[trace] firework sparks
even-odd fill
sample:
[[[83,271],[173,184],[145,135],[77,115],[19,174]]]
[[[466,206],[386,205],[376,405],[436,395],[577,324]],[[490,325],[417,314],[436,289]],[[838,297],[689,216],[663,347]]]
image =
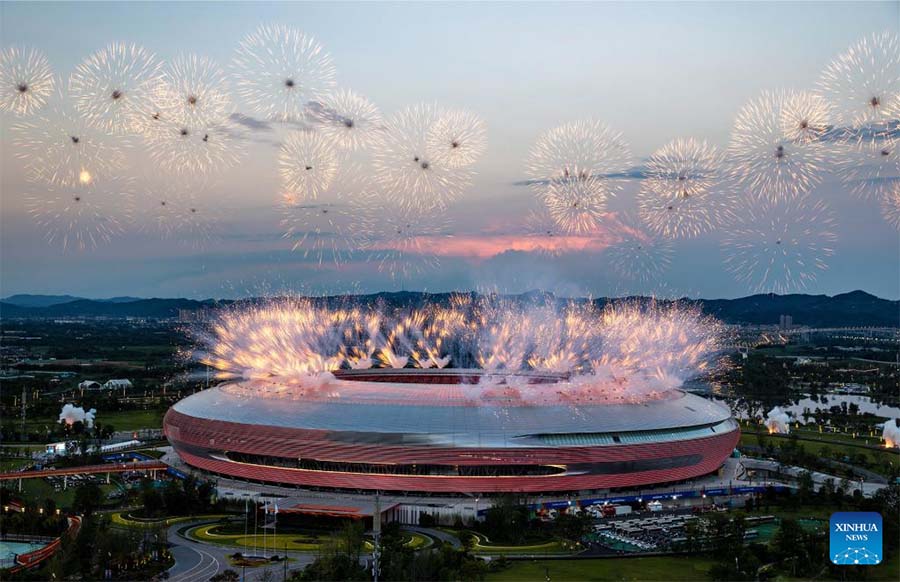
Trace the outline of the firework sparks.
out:
[[[50,65],[43,53],[31,48],[11,47],[0,52],[0,112],[9,112],[21,116],[31,115],[44,107],[54,91],[55,80]]]
[[[317,129],[340,148],[353,151],[371,148],[379,144],[384,128],[384,121],[378,108],[364,97],[349,90],[342,90],[325,98],[321,103],[310,104],[310,115],[317,124]]]
[[[896,180],[891,188],[883,198],[882,203],[882,212],[886,221],[899,231],[900,229],[900,180]]]
[[[236,124],[230,118],[220,124],[203,128],[193,128],[177,120],[160,119],[144,135],[144,142],[150,157],[160,169],[179,177],[201,177],[220,172],[236,165],[244,155],[241,146],[242,137]]]
[[[331,58],[316,40],[291,27],[276,25],[269,26],[263,25],[242,40],[233,62],[233,68],[236,79],[236,92],[254,112],[270,119],[281,121],[295,121],[303,119],[307,103],[324,99],[334,89],[336,73]]]
[[[803,289],[816,280],[816,272],[827,269],[827,260],[833,253],[832,245],[836,239],[833,214],[822,200],[810,201],[807,195],[793,199],[778,201],[765,201],[746,204],[740,211],[741,223],[729,232],[721,243],[726,254],[725,265],[738,281],[746,284],[755,292],[785,293]]]
[[[823,73],[819,81],[820,92],[835,106],[838,123],[851,130],[855,140],[863,140],[874,133],[871,129],[896,119],[896,113],[892,112],[890,105],[895,104],[900,96],[900,40],[895,33],[883,32],[863,38],[834,60]]]
[[[46,239],[52,246],[59,246],[64,250],[84,251],[108,242],[124,232],[124,224],[130,221],[134,200],[134,185],[132,180],[111,180],[103,183],[89,182],[73,186],[43,186],[39,191],[26,195],[26,205],[35,222],[46,231]]]
[[[450,168],[458,168],[470,166],[476,162],[486,150],[487,144],[486,129],[483,120],[471,112],[459,110],[452,110],[441,115],[428,130],[427,141],[427,153],[438,162],[444,164]]]
[[[593,178],[600,179],[626,171],[630,162],[630,152],[621,135],[600,122],[589,120],[587,121],[570,123],[553,129],[543,134],[532,148],[526,161],[526,173],[538,193],[542,194],[546,186],[556,181]]]
[[[606,250],[606,255],[613,271],[625,279],[642,283],[653,282],[670,268],[674,252],[671,241],[657,236],[646,230],[636,221],[630,217],[626,217],[621,223],[618,232],[621,239]]]
[[[609,197],[609,180],[592,176],[587,176],[583,178],[572,178],[555,180],[548,184],[543,193],[543,201],[550,215],[556,223],[565,233],[580,235],[595,232],[605,215],[607,198]]]
[[[393,202],[423,212],[434,207],[443,208],[471,184],[471,173],[465,168],[452,168],[444,160],[433,158],[429,155],[428,140],[429,133],[441,116],[441,112],[433,105],[422,104],[406,108],[387,121],[384,142],[378,147],[374,160],[375,176]]]
[[[162,78],[161,65],[151,53],[133,44],[115,43],[93,54],[77,66],[69,81],[69,92],[77,108],[91,123],[110,133],[120,135],[138,131],[141,112],[153,98],[153,93],[157,91]]]
[[[807,143],[821,140],[832,127],[834,120],[834,112],[829,102],[820,95],[809,92],[791,92],[785,100],[781,112],[781,129],[786,139],[796,143]]]
[[[157,234],[162,240],[172,240],[195,249],[203,248],[210,238],[218,222],[218,216],[199,201],[203,186],[190,181],[170,179],[154,186],[148,194],[141,197],[140,201],[143,230]]]
[[[377,262],[379,271],[389,272],[392,278],[405,280],[412,276],[438,267],[440,263],[438,256],[434,252],[435,240],[444,236],[448,225],[445,214],[434,210],[420,211],[408,207],[389,204],[385,207],[379,205],[370,207],[370,218],[367,222],[371,225],[371,232],[366,234],[369,243],[364,247],[370,252],[369,260]]]
[[[165,119],[171,119],[194,131],[202,130],[225,122],[234,109],[230,94],[227,76],[219,66],[207,58],[191,54],[179,56],[165,68],[163,80],[156,88],[156,94],[150,105],[149,115],[145,112],[142,116],[145,122],[156,114]]]
[[[796,196],[807,192],[820,182],[825,159],[825,148],[820,142],[812,141],[801,142],[793,140],[786,135],[784,119],[792,117],[785,113],[787,104],[795,100],[797,94],[790,92],[770,92],[766,91],[758,98],[750,101],[739,113],[735,123],[727,154],[732,178],[740,189],[771,200]]]
[[[653,153],[646,165],[646,174],[638,198],[641,218],[648,227],[658,235],[674,238],[691,238],[714,229],[719,225],[725,212],[727,196],[720,171],[721,159],[716,149],[705,141],[690,139],[676,139]]]
[[[23,160],[26,173],[30,179],[63,186],[76,186],[104,180],[110,177],[125,164],[125,156],[121,148],[110,135],[90,124],[84,116],[73,110],[70,102],[62,92],[57,92],[47,109],[28,121],[20,122],[11,128],[16,155]]]
[[[864,200],[882,198],[887,195],[894,181],[900,179],[900,152],[895,138],[886,135],[879,138],[863,142],[857,145],[842,143],[836,144],[837,160],[835,164],[835,172],[841,183],[854,195]]]
[[[283,188],[293,199],[300,201],[316,200],[320,194],[329,188],[337,175],[339,166],[338,155],[330,139],[316,132],[299,131],[290,134],[283,144],[278,159]]]

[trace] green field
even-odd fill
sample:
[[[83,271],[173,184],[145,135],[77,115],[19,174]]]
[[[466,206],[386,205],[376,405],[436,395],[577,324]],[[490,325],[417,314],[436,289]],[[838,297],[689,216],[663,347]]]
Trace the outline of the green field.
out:
[[[708,580],[708,572],[715,562],[704,558],[673,557],[590,559],[513,561],[510,566],[502,571],[488,574],[486,579],[492,581],[534,581],[543,582],[548,579],[555,581],[616,581],[620,580],[673,581]]]
[[[117,431],[130,431],[148,428],[162,428],[162,419],[165,413],[164,409],[157,410],[138,410],[111,412],[97,411],[96,420],[104,425],[110,425]],[[58,423],[58,417],[37,417],[26,419],[26,430],[30,432],[34,431],[41,432],[48,427],[55,427]],[[21,421],[13,418],[4,419],[3,426],[14,424],[17,429],[21,426]]]
[[[802,446],[805,451],[820,456],[824,450],[830,459],[837,453],[841,457],[847,456],[851,458],[855,455],[861,454],[867,456],[869,464],[865,468],[887,475],[890,471],[892,464],[896,467],[900,459],[900,455],[895,450],[879,449],[870,449],[848,443],[845,439],[847,435],[840,435],[818,434],[814,437],[822,441],[798,441],[798,445]],[[759,442],[755,433],[745,432],[741,434],[739,445],[759,446]],[[779,447],[787,443],[787,436],[765,435],[763,442],[771,443],[774,447]],[[856,439],[856,444],[863,445],[865,440]],[[845,438],[834,438],[839,436]]]
[[[22,481],[22,496],[25,500],[36,503],[43,503],[44,500],[51,499],[61,508],[69,508],[73,502],[77,485],[71,486],[64,490],[56,491],[45,479],[26,479]],[[115,479],[109,484],[104,483],[100,485],[105,500],[106,495],[119,489]],[[14,492],[18,492],[17,482],[13,481],[6,484],[7,487],[11,488]]]

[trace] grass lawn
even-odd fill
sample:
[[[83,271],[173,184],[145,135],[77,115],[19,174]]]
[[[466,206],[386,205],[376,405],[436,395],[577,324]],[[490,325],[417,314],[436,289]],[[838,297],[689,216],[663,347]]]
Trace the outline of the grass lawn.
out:
[[[53,499],[57,506],[61,508],[69,508],[73,501],[77,485],[70,486],[68,489],[57,491],[44,479],[26,479],[22,481],[22,497],[27,500],[37,503],[41,503],[48,498]],[[104,483],[100,485],[104,500],[106,495],[118,489],[118,486],[114,483],[106,484]],[[18,494],[17,483],[14,481],[7,485],[13,492]]]
[[[896,452],[885,449],[867,449],[833,440],[826,442],[799,441],[798,445],[802,446],[807,452],[817,455],[821,455],[823,451],[827,451],[826,455],[830,460],[836,452],[842,457],[847,456],[851,458],[855,455],[862,454],[868,459],[869,463],[865,468],[884,474],[889,474],[892,462],[896,466],[900,460],[900,455]],[[742,433],[739,445],[745,445],[758,446],[756,435],[749,433]],[[787,438],[773,435],[766,435],[767,441],[777,447],[779,447],[787,442]]]
[[[565,548],[559,540],[550,540],[540,543],[521,545],[509,545],[495,544],[482,534],[467,530],[453,533],[461,539],[467,534],[473,536],[478,540],[472,551],[479,554],[492,554],[501,555],[524,554],[568,554],[572,552]]]
[[[715,562],[705,558],[674,557],[627,558],[568,560],[513,561],[509,567],[502,571],[488,574],[486,579],[490,581],[534,581],[543,582],[548,578],[554,581],[604,581],[608,580],[677,581],[708,580],[708,572]]]
[[[116,431],[129,431],[147,428],[161,428],[165,409],[157,410],[137,410],[114,412],[105,412],[101,410],[97,414],[97,421],[104,425],[111,425]],[[26,420],[26,429],[30,432],[42,432],[48,428],[55,428],[58,424],[58,417],[37,417]],[[13,425],[18,429],[21,425],[21,420],[7,419],[3,423],[4,427],[8,424]]]

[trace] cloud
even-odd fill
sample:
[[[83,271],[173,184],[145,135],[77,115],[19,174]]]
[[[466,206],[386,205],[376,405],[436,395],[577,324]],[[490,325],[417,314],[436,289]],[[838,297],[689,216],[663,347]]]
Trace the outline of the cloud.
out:
[[[600,178],[626,180],[641,180],[646,178],[646,174],[643,166],[637,166],[621,172],[595,174],[591,177]],[[544,185],[549,183],[549,180],[539,180],[531,179],[513,182],[513,185],[517,186]]]

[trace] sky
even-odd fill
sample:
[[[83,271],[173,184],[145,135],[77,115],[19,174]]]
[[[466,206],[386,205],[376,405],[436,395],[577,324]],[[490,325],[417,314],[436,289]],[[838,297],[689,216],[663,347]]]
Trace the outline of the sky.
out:
[[[292,129],[263,123],[242,125],[242,163],[207,180],[195,203],[210,224],[207,236],[185,231],[162,238],[142,205],[159,188],[158,173],[136,145],[127,151],[129,174],[137,182],[138,202],[124,233],[109,243],[80,251],[60,249],[28,212],[27,199],[44,195],[40,185],[30,182],[8,131],[18,120],[5,114],[0,142],[0,297],[20,293],[71,294],[90,297],[232,297],[284,291],[307,293],[491,289],[514,293],[538,288],[566,295],[611,295],[637,293],[714,298],[741,297],[756,291],[724,268],[723,229],[672,244],[672,266],[650,282],[620,275],[603,253],[604,241],[593,251],[548,256],[531,249],[521,227],[528,212],[540,207],[533,191],[524,185],[526,155],[543,131],[568,122],[598,118],[623,134],[638,164],[658,148],[677,137],[695,137],[724,149],[741,106],[767,89],[811,89],[828,63],[858,39],[876,31],[900,32],[900,2],[658,3],[29,3],[0,3],[0,46],[34,46],[45,53],[55,72],[65,77],[88,55],[114,41],[135,42],[165,60],[187,52],[206,56],[227,67],[241,38],[261,24],[289,24],[317,38],[334,59],[339,87],[350,88],[372,100],[386,116],[409,105],[425,102],[471,110],[487,123],[487,151],[476,164],[473,183],[446,212],[436,260],[413,260],[411,272],[392,276],[369,250],[340,265],[294,250],[279,221],[278,146]],[[900,299],[900,236],[882,217],[877,202],[855,199],[830,175],[810,195],[827,203],[836,215],[834,253],[802,291],[830,295],[860,289],[891,299]],[[611,213],[632,212],[640,181],[634,178],[608,203]],[[246,106],[239,103],[237,112],[253,117]]]

